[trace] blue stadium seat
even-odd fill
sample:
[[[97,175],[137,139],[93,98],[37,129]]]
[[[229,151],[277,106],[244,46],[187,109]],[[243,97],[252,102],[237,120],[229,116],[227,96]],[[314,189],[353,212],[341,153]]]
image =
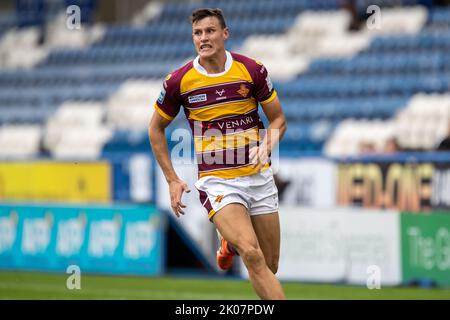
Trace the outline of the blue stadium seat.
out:
[[[408,99],[417,92],[431,93],[448,92],[450,77],[450,9],[435,8],[431,9],[426,28],[416,35],[386,35],[375,37],[367,49],[353,57],[312,60],[308,70],[291,81],[275,84],[289,122],[289,129],[281,146],[287,150],[300,150],[319,151],[339,121],[348,118],[369,118],[388,119],[407,104]],[[46,59],[31,70],[0,71],[0,122],[44,122],[64,101],[101,101],[107,99],[127,79],[160,79],[195,53],[190,37],[191,32],[187,18],[194,8],[199,7],[199,3],[165,3],[160,15],[143,26],[119,25],[108,26],[104,37],[86,49],[54,49]],[[340,7],[340,0],[279,0],[273,1],[203,0],[200,5],[207,7],[222,7],[227,17],[232,36],[228,43],[230,49],[240,46],[247,36],[255,34],[277,34],[285,32],[294,22],[298,14],[305,10],[332,10]],[[0,14],[0,32],[16,25],[40,24],[46,19],[45,8],[25,7],[16,17]],[[130,144],[148,151],[148,139],[145,133],[116,132],[103,151],[129,150]],[[77,0],[72,2],[92,12],[96,6],[93,0]],[[54,9],[67,0],[56,0]]]

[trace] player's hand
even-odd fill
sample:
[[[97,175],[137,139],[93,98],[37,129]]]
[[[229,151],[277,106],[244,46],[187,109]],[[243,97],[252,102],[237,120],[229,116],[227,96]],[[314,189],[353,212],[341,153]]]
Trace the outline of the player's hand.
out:
[[[171,207],[173,211],[177,217],[180,217],[180,214],[184,214],[183,208],[187,208],[186,207],[181,201],[182,196],[183,192],[189,193],[191,191],[190,190],[186,183],[181,180],[174,180],[169,183],[169,189],[171,201]]]
[[[258,146],[256,146],[251,148],[249,152],[249,155],[250,163],[252,163],[252,169],[256,169],[259,173],[261,171],[265,164],[267,164],[269,159],[267,148],[262,145]]]

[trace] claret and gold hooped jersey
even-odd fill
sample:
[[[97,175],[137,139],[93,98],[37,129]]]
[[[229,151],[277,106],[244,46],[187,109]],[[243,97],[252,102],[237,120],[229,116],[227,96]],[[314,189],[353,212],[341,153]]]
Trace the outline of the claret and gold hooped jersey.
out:
[[[254,174],[256,170],[252,168],[249,158],[249,149],[260,141],[260,130],[265,128],[258,114],[258,103],[265,104],[274,100],[277,94],[274,89],[266,68],[260,63],[247,57],[226,51],[225,71],[219,74],[208,74],[199,63],[199,57],[173,72],[166,77],[161,94],[155,104],[156,109],[160,115],[168,120],[174,119],[182,106],[190,125],[193,134],[199,173],[200,178],[208,175],[226,178],[232,178]]]

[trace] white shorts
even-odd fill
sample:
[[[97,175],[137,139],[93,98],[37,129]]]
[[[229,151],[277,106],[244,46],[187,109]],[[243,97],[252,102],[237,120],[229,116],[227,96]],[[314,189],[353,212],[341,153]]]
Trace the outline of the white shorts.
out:
[[[198,189],[200,196],[200,200],[203,206],[207,211],[210,221],[215,213],[227,205],[233,203],[239,203],[245,206],[251,216],[277,212],[278,210],[278,191],[274,181],[272,169],[270,168],[256,174],[237,178],[227,179],[211,176],[207,176],[200,179],[194,185]]]

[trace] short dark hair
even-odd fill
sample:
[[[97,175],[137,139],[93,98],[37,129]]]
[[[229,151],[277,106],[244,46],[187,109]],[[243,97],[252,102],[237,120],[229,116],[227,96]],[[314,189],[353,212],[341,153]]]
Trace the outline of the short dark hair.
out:
[[[210,17],[215,17],[218,19],[221,26],[224,30],[226,27],[226,25],[223,13],[221,9],[217,8],[214,9],[210,8],[200,8],[193,11],[191,17],[190,16],[191,24],[192,24],[205,18]]]

